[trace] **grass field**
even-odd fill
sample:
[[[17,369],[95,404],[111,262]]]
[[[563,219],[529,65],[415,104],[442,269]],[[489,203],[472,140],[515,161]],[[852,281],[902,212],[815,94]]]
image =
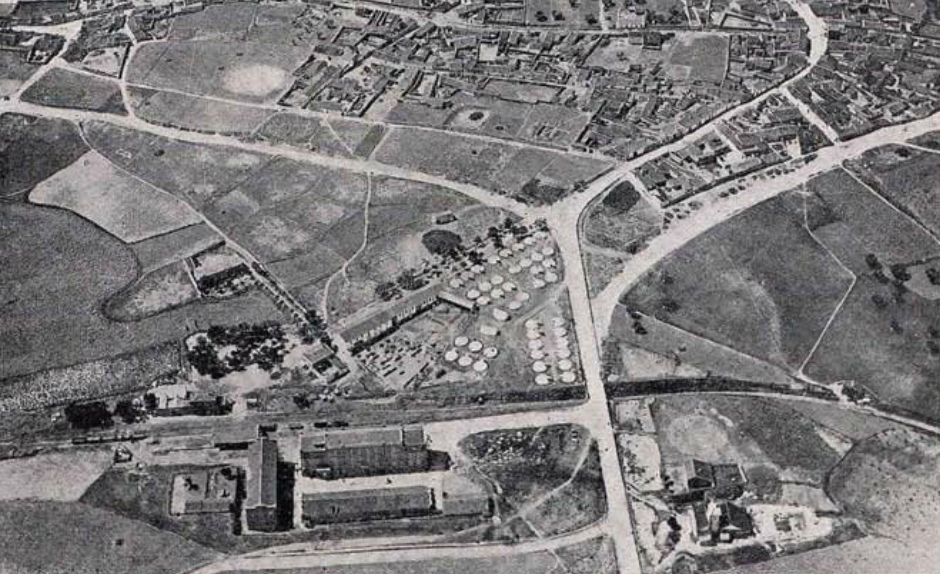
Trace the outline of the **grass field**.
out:
[[[199,11],[188,14],[182,14],[173,18],[172,25],[168,36],[170,40],[217,39],[243,39],[254,20],[259,7],[252,3],[233,3],[222,5],[210,5]]]
[[[940,478],[940,444],[935,437],[920,435],[908,430],[884,431],[862,442],[848,454],[835,470],[829,480],[829,493],[842,504],[847,514],[863,521],[874,533],[898,540],[914,548],[936,547],[936,525],[940,517],[940,492],[936,489]]]
[[[806,373],[813,378],[825,381],[853,380],[871,390],[880,400],[930,419],[940,420],[940,357],[930,348],[931,330],[940,325],[940,305],[935,301],[928,301],[913,292],[904,292],[899,303],[895,301],[896,287],[891,283],[885,285],[870,277],[861,277],[806,367]],[[889,303],[882,308],[874,301],[876,297]],[[864,347],[865,353],[857,352]]]
[[[563,547],[555,551],[555,555],[564,565],[566,571],[570,574],[615,574],[619,572],[612,539],[605,536]]]
[[[280,96],[293,82],[292,72],[305,62],[309,54],[309,49],[290,46],[237,42],[195,41],[171,41],[143,44],[128,64],[128,81],[133,84],[157,89],[164,88],[182,91],[190,94],[216,97],[251,103],[275,103]]]
[[[263,109],[207,99],[178,93],[145,89],[131,89],[132,105],[138,117],[154,124],[175,127],[198,132],[231,135],[243,135],[250,134],[261,125],[273,112]]]
[[[27,458],[17,458],[0,461],[0,473],[4,478],[4,487],[0,494],[0,501],[23,499],[64,501],[77,501],[91,484],[95,481],[111,466],[113,459],[113,452],[106,448],[97,448],[45,454]]]
[[[801,215],[779,197],[761,204],[697,238],[667,258],[622,298],[623,305],[785,368],[797,368],[812,348],[829,318],[851,283],[851,276],[838,265],[801,225]]]
[[[729,47],[729,39],[723,35],[692,33],[678,36],[668,58],[669,65],[667,73],[676,79],[705,82],[719,86],[723,81],[728,69]]]
[[[89,143],[100,153],[122,168],[159,188],[189,199],[198,209],[214,196],[235,186],[271,158],[218,146],[192,144],[99,122],[89,122],[83,126]]]
[[[299,257],[324,247],[341,254],[351,255],[361,243],[362,210],[365,204],[367,183],[365,176],[344,170],[315,166],[284,159],[277,159],[268,163],[230,191],[208,204],[205,209],[207,216],[261,260],[268,262],[280,262]]]
[[[0,119],[0,197],[29,190],[36,184],[69,165],[88,151],[76,126],[64,120],[39,118],[17,114],[1,114]]]
[[[627,182],[623,182],[607,193],[602,200],[592,205],[583,226],[584,235],[588,241],[600,247],[617,250],[626,253],[639,250],[645,242],[660,233],[662,222],[662,215]]]
[[[219,557],[216,553],[172,534],[157,530],[147,525],[78,503],[62,502],[0,502],[0,569],[10,573],[82,574],[173,574]]]
[[[308,150],[330,156],[345,157],[352,157],[347,144],[335,134],[326,120],[314,117],[283,112],[272,115],[260,128],[254,136],[275,145],[281,145]]]
[[[935,236],[940,236],[940,154],[914,150],[901,146],[886,146],[868,152],[849,164],[849,169],[857,169],[864,179],[872,181],[876,190],[895,206],[909,214],[933,232]]]
[[[456,182],[469,183],[534,204],[550,204],[571,193],[576,183],[589,181],[610,167],[609,162],[590,158],[567,156],[559,152],[514,146],[478,140],[459,135],[397,127],[391,130],[375,151],[375,160],[440,176]],[[558,189],[553,193],[542,194],[525,186],[531,182]]]
[[[73,72],[63,68],[53,68],[22,93],[22,100],[27,102],[45,106],[86,110],[123,115],[127,114],[119,85],[115,82],[95,75]]]
[[[808,181],[807,188],[813,195],[805,198],[806,219],[818,240],[824,244],[840,262],[857,274],[865,274],[872,271],[866,260],[867,255],[874,254],[886,268],[896,264],[907,264],[940,257],[940,244],[911,219],[894,208],[840,168]]]
[[[600,12],[599,7],[599,0],[581,0],[573,3],[566,0],[527,0],[525,4],[526,24],[536,26],[556,26],[566,28],[582,28],[599,27]]]
[[[594,297],[604,289],[617,275],[623,268],[626,261],[625,257],[614,256],[607,253],[593,252],[586,248],[584,254],[583,261],[588,282],[589,292],[590,297]]]
[[[68,167],[37,185],[29,195],[29,200],[34,203],[64,208],[94,223],[124,242],[136,242],[201,222],[199,215],[180,200],[132,177],[117,168],[108,160],[96,152],[89,152]]]
[[[101,312],[102,303],[137,278],[138,268],[132,251],[109,235],[69,212],[25,204],[1,203],[0,208],[0,262],[9,272],[0,277],[0,286],[8,302],[0,310],[0,348],[4,348],[4,359],[0,365],[0,379],[116,355],[171,340],[177,340],[196,330],[195,324],[227,324],[275,319],[281,315],[273,303],[262,295],[253,293],[213,304],[194,304],[131,324],[121,324],[108,320]]]
[[[651,317],[644,317],[639,320],[634,320],[623,306],[616,306],[611,324],[610,340],[604,345],[616,350],[605,357],[604,370],[617,375],[617,380],[625,381],[651,379],[690,378],[703,378],[703,385],[709,384],[704,379],[709,374],[733,379],[786,385],[792,381],[784,369],[746,355],[680,329]]]

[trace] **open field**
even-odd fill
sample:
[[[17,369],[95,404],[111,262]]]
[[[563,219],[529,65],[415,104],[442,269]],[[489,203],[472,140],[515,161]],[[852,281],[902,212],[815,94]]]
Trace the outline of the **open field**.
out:
[[[806,221],[814,235],[842,264],[858,275],[868,274],[874,270],[868,261],[873,254],[886,269],[898,264],[904,265],[940,257],[940,244],[907,216],[899,212],[849,175],[844,170],[838,169],[814,178],[807,183],[806,188],[811,195],[792,198],[797,205],[803,199]]]
[[[806,374],[816,379],[826,381],[850,380],[862,384],[886,404],[901,408],[932,420],[940,420],[940,357],[935,349],[938,342],[932,335],[940,324],[940,304],[925,299],[913,292],[903,292],[898,300],[894,299],[898,289],[892,283],[884,284],[870,277],[861,277],[806,367]]]
[[[862,384],[884,402],[930,418],[940,418],[940,388],[936,383],[940,370],[940,348],[935,336],[940,322],[940,305],[932,292],[930,279],[925,275],[940,256],[940,244],[926,231],[842,170],[837,170],[811,180],[806,187],[812,195],[804,196],[806,219],[815,236],[843,264],[858,276],[858,281],[806,366],[809,376],[825,381],[851,380]],[[860,355],[856,352],[860,345],[867,351]]]
[[[614,574],[619,572],[612,539],[605,536],[559,548],[555,553],[556,557],[564,564],[565,570],[571,574]]]
[[[812,348],[831,314],[849,287],[851,278],[802,226],[802,216],[782,198],[768,201],[752,208],[723,225],[704,234],[669,256],[621,299],[625,306],[785,368],[797,368]]]
[[[201,220],[197,214],[180,200],[132,177],[117,168],[108,160],[96,152],[89,152],[69,166],[36,186],[29,195],[29,200],[34,203],[63,208],[91,221],[122,241],[129,243],[168,233],[174,230],[196,224]]]
[[[700,81],[716,85],[720,85],[723,81],[728,70],[729,48],[729,42],[727,37],[723,35],[693,33],[679,35],[673,48],[668,57],[669,67],[667,73],[677,80]]]
[[[854,574],[885,574],[889,572],[902,572],[912,574],[928,574],[933,571],[938,559],[935,545],[912,546],[887,538],[868,537],[793,555],[776,557],[765,562],[734,567],[723,574],[791,574],[803,572],[844,572]]]
[[[114,514],[79,503],[61,502],[0,502],[0,567],[9,572],[39,572],[49,574],[173,574],[207,561],[219,558],[218,554],[172,534],[160,531],[142,523],[120,517]]]
[[[536,26],[556,26],[566,28],[582,28],[599,27],[600,17],[599,0],[581,0],[577,2],[570,2],[566,0],[526,0],[525,4],[526,24]]]
[[[868,152],[848,164],[849,168],[855,170],[892,204],[932,231],[935,237],[940,236],[940,154],[921,151],[902,146],[886,146]]]
[[[145,87],[179,90],[190,94],[217,97],[253,103],[274,103],[293,82],[292,72],[307,60],[310,50],[296,47],[237,42],[193,41],[171,41],[143,44],[128,64],[128,82]]]
[[[589,296],[593,298],[603,290],[622,270],[627,260],[626,257],[615,256],[608,253],[596,252],[586,249],[584,253],[583,261],[588,282],[589,292]]]
[[[0,308],[0,321],[5,327],[0,333],[0,345],[4,350],[4,360],[0,365],[0,379],[116,355],[171,340],[177,340],[195,330],[195,324],[232,323],[270,319],[280,316],[274,304],[263,295],[250,293],[233,299],[211,304],[196,303],[131,324],[121,324],[108,320],[101,312],[102,303],[136,279],[138,271],[133,252],[111,236],[71,213],[33,205],[0,203],[0,260],[3,268],[10,271],[0,278],[0,284],[9,303]]]
[[[649,379],[702,378],[702,385],[708,385],[707,376],[726,377],[730,379],[788,385],[793,381],[783,368],[770,364],[675,327],[665,322],[646,316],[635,319],[622,305],[618,305],[615,309],[609,340],[605,341],[604,372],[608,374],[608,382],[645,380]]]
[[[304,260],[303,256],[325,249],[350,257],[361,243],[362,213],[366,197],[367,179],[359,174],[339,169],[314,166],[284,159],[274,159],[226,193],[213,199],[205,208],[206,215],[228,234],[263,261],[280,263],[281,273],[309,276],[311,280],[318,276],[316,261],[334,259],[326,253]],[[288,284],[295,285],[297,281],[285,278]]]
[[[235,40],[242,40],[255,19],[255,15],[259,7],[252,3],[232,3],[223,5],[210,5],[201,10],[188,14],[182,14],[173,18],[168,38],[174,40],[214,39]]]
[[[935,437],[920,435],[906,429],[885,431],[858,444],[845,458],[833,472],[828,485],[830,494],[839,501],[847,514],[863,521],[873,533],[898,540],[916,549],[936,548],[936,525],[940,515],[940,492],[936,489],[940,476],[940,444]]]
[[[818,424],[843,436],[852,441],[861,441],[888,429],[900,429],[904,426],[886,419],[847,409],[835,408],[831,405],[805,401],[781,399],[779,402],[794,410]]]
[[[35,185],[72,163],[88,151],[76,126],[69,122],[62,120],[37,118],[18,114],[2,114],[0,118],[0,197],[29,190]]]
[[[22,94],[22,99],[27,102],[45,106],[95,111],[123,115],[127,114],[118,83],[95,75],[74,72],[61,68],[52,68]]]
[[[0,473],[3,477],[3,489],[0,493],[0,501],[23,499],[60,501],[64,502],[79,500],[87,488],[99,478],[112,464],[113,452],[107,448],[97,448],[47,454],[26,458],[17,458],[0,461]]]
[[[137,116],[151,123],[206,133],[233,135],[249,134],[261,125],[273,112],[263,109],[224,102],[172,92],[136,88],[131,90],[132,106]]]
[[[327,120],[316,117],[298,115],[287,112],[282,112],[273,115],[261,125],[254,137],[275,145],[282,145],[311,151],[331,156],[348,157],[352,155],[344,142],[331,130]]]
[[[27,63],[21,54],[7,51],[0,51],[0,98],[8,97],[15,93],[20,87],[40,69],[39,65]]]
[[[193,144],[170,139],[101,122],[89,122],[83,126],[89,142],[97,151],[122,168],[159,188],[189,199],[198,208],[202,207],[208,199],[235,186],[271,158],[217,146]]]
[[[576,186],[592,180],[610,167],[610,163],[599,159],[566,156],[562,153],[541,149],[521,148],[505,144],[482,141],[459,135],[397,127],[392,129],[377,149],[375,157],[378,161],[434,174],[454,181],[474,184],[535,205],[550,204],[570,194]]]

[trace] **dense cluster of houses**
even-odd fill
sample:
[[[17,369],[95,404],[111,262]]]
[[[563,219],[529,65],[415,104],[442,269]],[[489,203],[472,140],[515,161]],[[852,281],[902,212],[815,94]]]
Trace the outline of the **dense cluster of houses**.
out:
[[[831,142],[823,132],[812,123],[784,96],[774,94],[756,106],[745,110],[720,123],[710,133],[681,149],[656,158],[640,167],[636,173],[646,187],[666,206],[679,202],[718,184],[817,150]]]
[[[5,52],[19,54],[25,62],[37,65],[45,64],[58,54],[64,44],[64,39],[58,36],[0,29],[0,51]]]

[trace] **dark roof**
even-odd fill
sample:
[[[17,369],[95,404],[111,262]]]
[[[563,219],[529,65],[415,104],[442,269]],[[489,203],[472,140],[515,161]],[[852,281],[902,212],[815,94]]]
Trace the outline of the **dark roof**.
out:
[[[412,425],[402,428],[378,428],[320,432],[302,438],[301,451],[321,450],[324,445],[328,449],[337,449],[389,445],[397,445],[418,446],[425,444],[423,428],[417,425]]]
[[[249,447],[249,453],[246,495],[246,508],[252,508],[261,506],[268,507],[276,506],[277,500],[277,441],[261,438]]]
[[[328,492],[306,493],[301,496],[305,514],[314,514],[328,505],[340,503],[343,514],[354,514],[359,512],[380,514],[387,511],[406,510],[429,510],[433,504],[432,491],[429,487],[421,486],[410,486],[376,489],[345,490]]]

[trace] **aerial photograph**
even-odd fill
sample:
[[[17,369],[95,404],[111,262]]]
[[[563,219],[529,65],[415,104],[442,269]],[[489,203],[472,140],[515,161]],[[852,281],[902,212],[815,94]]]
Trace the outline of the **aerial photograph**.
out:
[[[940,574],[940,0],[0,0],[0,574]]]

